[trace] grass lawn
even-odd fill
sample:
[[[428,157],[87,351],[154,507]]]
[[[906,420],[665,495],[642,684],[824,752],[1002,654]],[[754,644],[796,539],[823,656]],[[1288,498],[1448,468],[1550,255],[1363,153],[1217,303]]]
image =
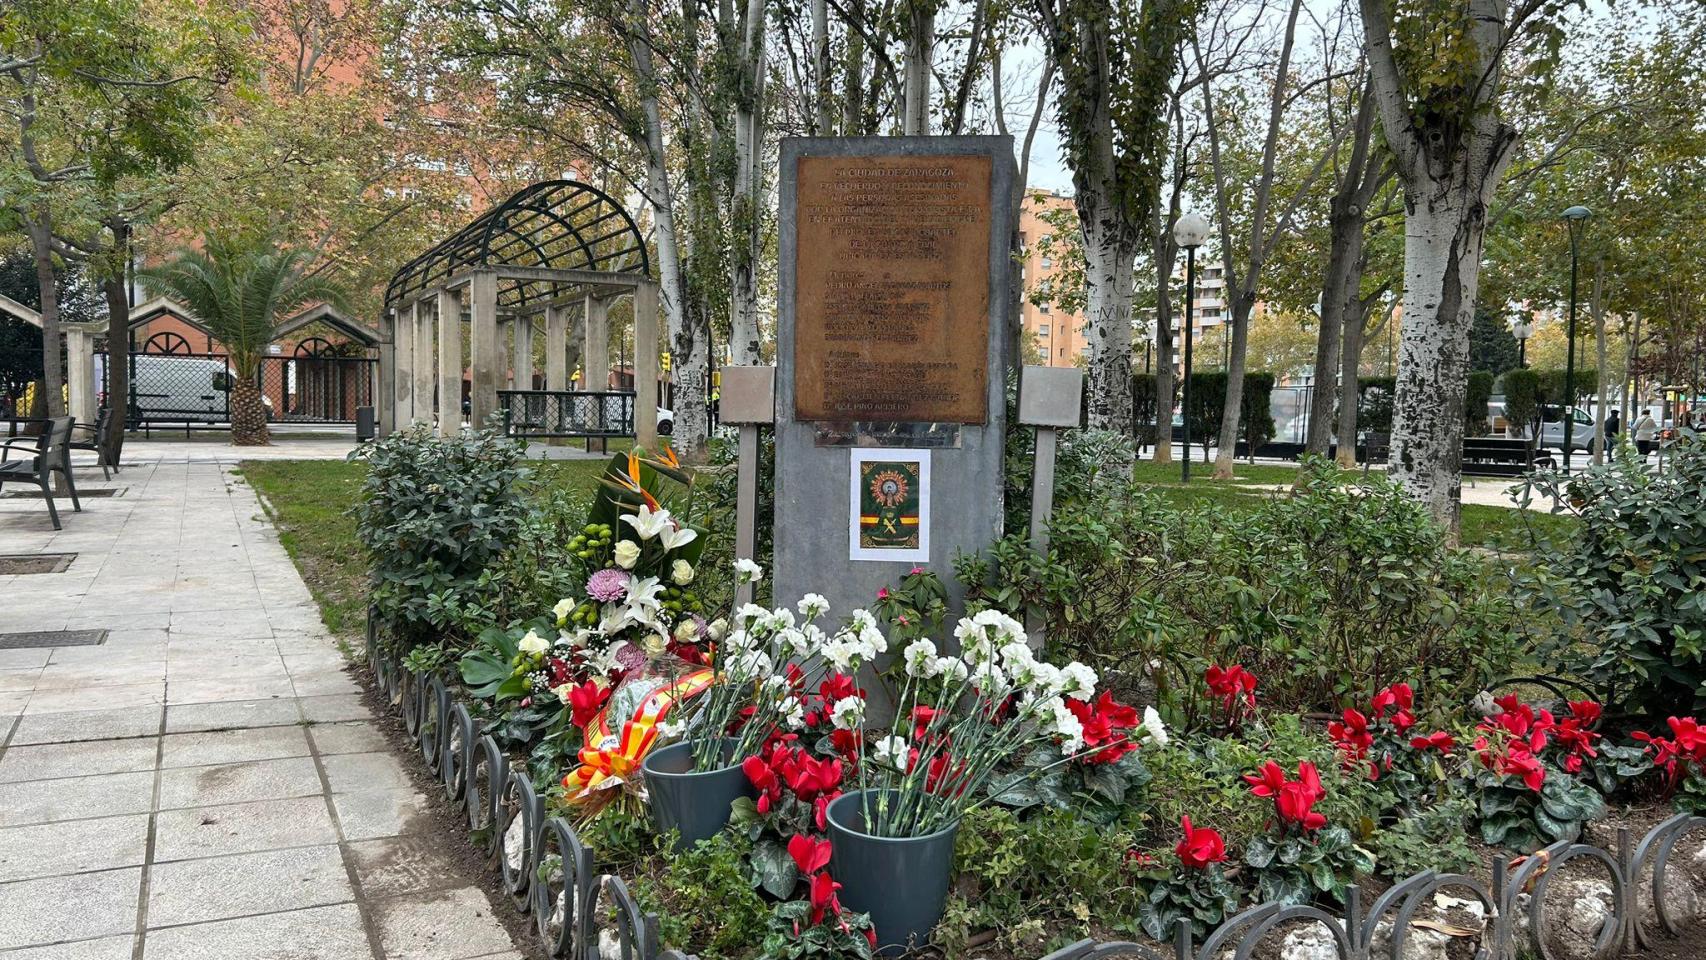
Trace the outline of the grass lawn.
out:
[[[346,638],[358,637],[364,622],[367,592],[364,560],[356,540],[355,522],[348,512],[358,496],[366,466],[342,461],[244,461],[239,471],[265,499],[282,540],[320,607],[325,624],[335,635]],[[1266,498],[1285,495],[1283,491],[1265,490],[1263,485],[1290,484],[1297,470],[1293,466],[1239,464],[1235,482],[1208,481],[1213,466],[1193,462],[1193,481],[1188,487],[1180,484],[1178,463],[1158,466],[1146,460],[1135,465],[1135,479],[1158,486],[1167,499],[1180,504],[1210,502],[1234,508],[1254,509]],[[1463,507],[1461,538],[1465,545],[1508,550],[1530,549],[1531,531],[1547,537],[1567,532],[1577,521],[1570,518],[1471,503]],[[607,463],[604,459],[534,462],[544,489],[588,490]]]
[[[1210,502],[1231,507],[1255,508],[1266,498],[1285,495],[1283,491],[1261,489],[1271,485],[1290,485],[1296,476],[1297,466],[1277,464],[1250,464],[1240,461],[1235,467],[1235,480],[1228,482],[1211,480],[1213,463],[1201,463],[1200,457],[1192,461],[1192,482],[1187,486],[1182,484],[1179,462],[1158,465],[1148,460],[1139,461],[1134,468],[1134,480],[1162,488],[1164,498],[1178,504]],[[1462,507],[1460,537],[1463,545],[1506,550],[1531,550],[1534,537],[1551,538],[1567,534],[1578,522],[1575,518],[1482,504],[1466,504]]]
[[[356,538],[356,523],[349,510],[357,500],[366,471],[365,464],[340,461],[243,461],[238,471],[264,497],[280,533],[280,540],[296,564],[320,608],[325,625],[335,635],[348,639],[358,637],[364,627],[367,598],[366,565]],[[605,467],[605,460],[541,461],[533,465],[546,490],[564,488],[586,491]]]

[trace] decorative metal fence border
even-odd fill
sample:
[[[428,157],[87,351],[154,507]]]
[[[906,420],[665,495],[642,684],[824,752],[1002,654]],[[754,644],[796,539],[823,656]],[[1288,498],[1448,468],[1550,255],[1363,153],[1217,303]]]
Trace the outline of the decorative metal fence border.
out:
[[[1412,924],[1436,894],[1448,891],[1464,902],[1479,904],[1484,918],[1475,960],[1515,960],[1525,949],[1543,960],[1563,960],[1551,944],[1547,896],[1568,863],[1580,860],[1603,870],[1613,898],[1590,955],[1599,960],[1650,947],[1656,931],[1678,936],[1692,917],[1675,916],[1667,885],[1673,874],[1670,859],[1685,836],[1706,827],[1706,818],[1678,813],[1655,826],[1636,845],[1628,828],[1618,829],[1616,852],[1565,840],[1527,858],[1495,857],[1490,885],[1465,874],[1427,870],[1388,888],[1364,911],[1361,888],[1351,885],[1342,915],[1311,906],[1257,905],[1230,918],[1196,946],[1187,921],[1181,921],[1171,943],[1161,948],[1129,942],[1083,940],[1049,954],[1041,960],[1224,960],[1249,960],[1262,941],[1284,925],[1314,924],[1326,930],[1340,960],[1403,960]],[[380,692],[401,711],[404,727],[428,769],[442,782],[446,799],[462,811],[516,911],[534,916],[534,931],[552,960],[602,960],[616,947],[622,960],[697,960],[678,951],[661,949],[657,915],[644,912],[619,876],[594,873],[594,855],[566,819],[546,816],[543,800],[525,771],[515,770],[493,737],[481,733],[466,704],[455,699],[444,677],[412,674],[380,644],[378,620],[369,610],[365,652]],[[511,851],[506,840],[519,817],[521,842]]]

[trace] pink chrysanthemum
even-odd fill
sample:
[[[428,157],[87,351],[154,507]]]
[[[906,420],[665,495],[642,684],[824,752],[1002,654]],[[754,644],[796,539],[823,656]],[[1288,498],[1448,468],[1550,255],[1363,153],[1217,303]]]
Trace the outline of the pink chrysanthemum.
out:
[[[598,571],[591,575],[586,585],[587,594],[594,599],[606,603],[618,601],[626,596],[630,578],[627,572],[614,568],[606,568]]]

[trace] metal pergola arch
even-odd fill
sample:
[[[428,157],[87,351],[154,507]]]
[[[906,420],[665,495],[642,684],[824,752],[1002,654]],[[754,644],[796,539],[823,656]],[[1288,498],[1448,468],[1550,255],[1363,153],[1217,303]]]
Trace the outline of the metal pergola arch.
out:
[[[566,179],[546,181],[523,188],[398,269],[386,289],[385,306],[389,311],[435,288],[452,285],[452,279],[475,269],[508,267],[542,271],[582,271],[650,277],[649,255],[637,224],[624,208],[605,192],[585,183]],[[508,313],[526,310],[562,296],[570,284],[561,280],[502,276],[499,283],[497,308]]]
[[[571,311],[583,321],[585,344],[580,382],[583,393],[608,391],[610,375],[608,306],[615,298],[632,296],[635,340],[631,423],[637,442],[647,447],[656,441],[659,356],[657,333],[660,294],[643,237],[633,217],[612,196],[588,184],[562,178],[526,186],[401,266],[388,283],[381,319],[383,329],[377,390],[381,434],[418,422],[434,423],[441,436],[463,429],[462,394],[466,383],[468,424],[485,424],[501,405],[560,402],[571,392],[567,352]],[[537,390],[536,318],[543,314],[545,390]]]

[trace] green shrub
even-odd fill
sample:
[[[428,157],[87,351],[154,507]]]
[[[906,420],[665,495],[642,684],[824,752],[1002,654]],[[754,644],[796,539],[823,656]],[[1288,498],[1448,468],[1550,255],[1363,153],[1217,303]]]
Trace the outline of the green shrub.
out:
[[[1275,431],[1271,407],[1271,397],[1275,382],[1274,374],[1267,372],[1252,372],[1245,375],[1243,392],[1241,397],[1239,430],[1253,456],[1256,449],[1267,443],[1273,438]]]
[[[1527,598],[1562,617],[1563,629],[1545,635],[1540,654],[1550,665],[1587,683],[1608,706],[1659,720],[1671,715],[1690,716],[1706,705],[1706,448],[1696,441],[1677,444],[1662,473],[1655,472],[1626,445],[1607,462],[1568,476],[1555,470],[1534,473],[1518,496],[1524,501],[1553,502],[1553,512],[1574,512],[1582,522],[1565,541],[1538,545],[1537,555],[1557,559],[1534,567],[1523,580]]]
[[[1359,429],[1374,433],[1391,433],[1396,382],[1394,377],[1360,377],[1357,384],[1358,395],[1357,422]]]
[[[1089,934],[1092,916],[1099,927],[1130,935],[1137,933],[1139,908],[1145,894],[1128,864],[1127,852],[1135,846],[1136,836],[1126,828],[1097,826],[1068,811],[1046,810],[1022,819],[1009,811],[986,807],[969,812],[958,831],[956,851],[956,883],[946,915],[932,937],[948,956],[967,956],[966,940],[981,930],[995,929],[999,943],[1014,953],[1039,955]]]
[[[1336,709],[1344,698],[1407,680],[1428,703],[1464,702],[1490,679],[1503,675],[1516,657],[1515,610],[1482,558],[1451,547],[1423,509],[1384,479],[1371,478],[1361,487],[1341,487],[1342,475],[1318,463],[1305,471],[1294,497],[1274,498],[1253,512],[1204,502],[1177,506],[1152,489],[1137,484],[1056,512],[1047,559],[1036,558],[1023,537],[1010,536],[994,544],[988,559],[962,558],[959,578],[974,587],[970,601],[1019,615],[1028,607],[1044,615],[1050,656],[1079,659],[1096,667],[1117,692],[1154,693],[1191,723],[1203,716],[1197,691],[1208,663],[1242,664],[1260,676],[1263,701],[1275,711]]]
[[[439,611],[481,594],[480,577],[490,564],[517,542],[530,512],[523,487],[529,472],[522,462],[522,449],[488,430],[442,438],[433,436],[427,426],[418,425],[357,449],[351,456],[367,461],[369,470],[363,484],[363,497],[353,509],[359,540],[367,553],[373,582],[372,600],[405,650],[427,639],[445,625],[431,614],[435,595]]]
[[[686,852],[648,858],[646,872],[631,877],[633,894],[646,911],[658,914],[662,945],[694,953],[705,960],[753,957],[753,947],[764,938],[771,911],[749,880],[748,862],[751,843],[734,831],[726,831]]]
[[[1505,401],[1505,415],[1513,433],[1520,433],[1535,421],[1539,414],[1540,388],[1538,375],[1532,369],[1515,369],[1504,373],[1503,386]]]
[[[1484,370],[1477,370],[1470,374],[1467,382],[1465,408],[1465,422],[1466,436],[1484,436],[1490,431],[1489,420],[1489,404],[1494,382],[1494,373]]]

